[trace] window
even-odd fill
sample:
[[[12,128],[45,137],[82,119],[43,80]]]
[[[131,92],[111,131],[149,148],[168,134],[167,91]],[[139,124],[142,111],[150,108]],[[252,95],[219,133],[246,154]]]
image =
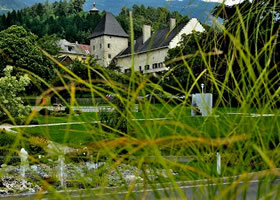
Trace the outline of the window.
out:
[[[153,69],[159,68],[158,67],[158,63],[154,63],[153,65]]]
[[[102,44],[100,44],[100,50],[102,48]]]
[[[92,46],[93,51],[95,51],[95,45]]]
[[[139,67],[139,71],[141,72],[142,71],[142,67],[140,65]]]
[[[111,44],[109,42],[108,44],[108,48],[111,48]]]
[[[149,65],[145,65],[145,70],[149,70],[150,65],[149,67]]]
[[[111,59],[111,54],[108,54],[108,58]]]
[[[72,46],[68,46],[68,51],[72,51],[73,47]]]
[[[98,59],[98,55],[96,55],[96,59]]]

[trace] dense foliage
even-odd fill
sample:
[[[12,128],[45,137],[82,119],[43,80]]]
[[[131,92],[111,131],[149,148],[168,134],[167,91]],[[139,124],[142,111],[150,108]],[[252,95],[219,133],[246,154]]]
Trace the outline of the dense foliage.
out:
[[[280,29],[280,5],[279,1],[271,0],[256,0],[251,3],[247,1],[233,7],[221,6],[217,7],[214,11],[216,15],[224,19],[224,25],[223,30],[225,34],[222,37],[219,48],[222,49],[225,55],[220,64],[226,69],[230,60],[232,63],[234,76],[229,78],[228,85],[230,89],[237,91],[235,96],[245,96],[253,92],[254,98],[250,97],[254,103],[259,105],[272,100],[270,96],[275,94],[279,87],[279,79],[280,51],[279,53],[280,45],[279,33]],[[270,95],[262,95],[267,92]],[[235,47],[235,51],[231,50]],[[271,102],[272,106],[275,102]]]
[[[46,80],[51,80],[54,75],[53,72],[54,67],[52,62],[45,56],[36,44],[37,36],[27,31],[23,27],[17,26],[11,26],[11,27],[1,32],[0,33],[0,69],[2,74],[3,69],[8,65],[16,66],[17,71],[26,70],[39,75]]]
[[[148,24],[152,26],[153,31],[155,31],[161,28],[165,28],[169,26],[169,19],[172,17],[176,18],[177,22],[183,21],[183,17],[180,13],[176,11],[172,12],[167,8],[163,7],[153,8],[155,7],[146,7],[143,5],[134,5],[131,9],[124,7],[123,7],[121,11],[117,17],[117,19],[125,30],[129,33],[129,24],[130,17],[129,19],[129,14],[130,10],[132,12],[134,33],[135,34],[134,38],[139,38],[142,34],[142,28],[143,24]],[[184,17],[186,19],[187,21],[187,17]]]
[[[22,25],[26,30],[30,31],[41,38],[45,35],[49,35],[56,34],[59,38],[63,38],[73,42],[77,41],[81,43],[89,43],[87,37],[91,34],[104,13],[104,12],[97,14],[90,14],[82,11],[82,6],[85,0],[72,0],[68,2],[66,0],[52,3],[47,2],[35,4],[34,6],[17,11],[12,11],[5,15],[0,16],[0,30],[6,29],[12,25]],[[136,37],[140,36],[142,32],[142,26],[144,23],[153,25],[153,29],[156,30],[160,28],[168,26],[170,17],[176,17],[179,21],[183,17],[177,12],[172,12],[165,8],[161,7],[157,8],[134,5],[132,9],[130,9],[123,7],[121,13],[116,17],[126,32],[129,32],[129,11],[132,11],[134,18],[134,32]]]
[[[18,78],[15,76],[11,75],[13,68],[12,66],[8,66],[4,69],[5,75],[5,76],[1,78],[0,79],[0,95],[1,93],[0,100],[0,119],[4,119],[9,118],[15,119],[16,122],[22,122],[27,115],[29,114],[30,110],[30,108],[23,105],[23,101],[22,100],[19,96],[20,93],[25,91],[25,87],[30,83],[30,80],[27,75],[21,76]]]

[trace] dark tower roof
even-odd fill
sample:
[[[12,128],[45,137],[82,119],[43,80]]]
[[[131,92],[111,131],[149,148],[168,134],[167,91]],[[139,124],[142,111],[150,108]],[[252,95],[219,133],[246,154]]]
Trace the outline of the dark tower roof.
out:
[[[129,37],[127,33],[126,33],[113,15],[112,13],[106,12],[106,13],[96,27],[93,32],[91,36],[88,37],[88,39],[90,39],[105,35],[112,36],[122,37],[127,38]]]

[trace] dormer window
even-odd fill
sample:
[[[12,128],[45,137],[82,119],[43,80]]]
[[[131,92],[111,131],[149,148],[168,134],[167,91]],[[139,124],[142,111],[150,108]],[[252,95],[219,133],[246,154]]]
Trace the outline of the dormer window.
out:
[[[73,49],[73,47],[72,46],[68,46],[68,51],[72,51]]]

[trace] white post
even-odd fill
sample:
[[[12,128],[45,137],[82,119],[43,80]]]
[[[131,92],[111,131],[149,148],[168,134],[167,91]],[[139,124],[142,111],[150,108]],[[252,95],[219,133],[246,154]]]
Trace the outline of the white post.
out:
[[[221,157],[219,152],[217,152],[217,172],[219,176],[221,173]]]
[[[28,157],[28,152],[23,148],[21,148],[20,152],[19,156],[20,155],[21,164],[20,168],[20,172],[22,179],[22,183],[24,186],[26,182],[25,181],[26,171],[27,171],[29,166]]]
[[[204,93],[204,84],[202,82],[201,86],[202,90],[202,93]]]
[[[65,187],[65,169],[64,156],[60,155],[58,159],[58,174],[60,181],[61,186],[62,188]]]

